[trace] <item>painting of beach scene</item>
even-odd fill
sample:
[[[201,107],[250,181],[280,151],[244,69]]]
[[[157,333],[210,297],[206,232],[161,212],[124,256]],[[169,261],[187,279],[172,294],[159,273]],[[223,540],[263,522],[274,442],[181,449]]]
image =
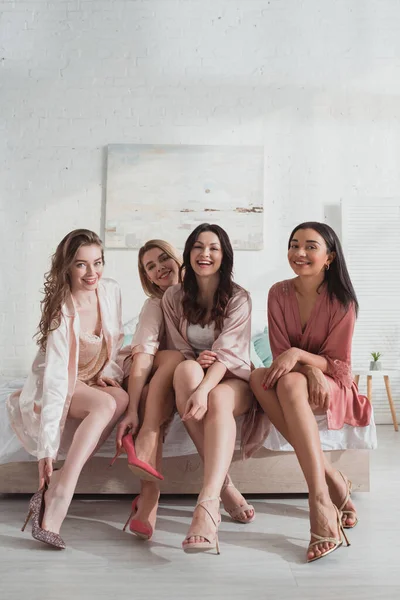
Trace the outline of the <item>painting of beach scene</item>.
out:
[[[149,239],[165,239],[182,249],[190,232],[199,224],[205,222],[218,224],[226,230],[235,249],[256,250],[263,248],[264,212],[264,147],[244,146],[112,144],[108,146],[106,203],[105,212],[105,244],[107,248],[138,248]]]

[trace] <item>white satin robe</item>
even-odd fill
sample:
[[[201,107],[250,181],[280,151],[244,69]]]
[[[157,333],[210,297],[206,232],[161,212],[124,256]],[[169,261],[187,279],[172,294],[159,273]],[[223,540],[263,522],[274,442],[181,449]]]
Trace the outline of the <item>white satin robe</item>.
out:
[[[70,404],[77,380],[79,349],[80,319],[70,294],[61,310],[61,325],[49,334],[45,352],[39,350],[32,365],[32,369],[23,388],[11,394],[7,400],[7,407],[11,425],[27,451],[39,460],[48,457],[56,459]],[[119,286],[115,280],[103,278],[99,282],[97,291],[100,308],[103,335],[106,341],[108,359],[101,374],[122,383],[123,375],[121,368],[116,364],[116,359],[122,345],[123,339],[121,295]]]
[[[143,353],[155,356],[158,350],[162,350],[166,348],[165,335],[164,318],[161,306],[161,299],[154,297],[150,297],[145,302],[140,313],[137,325],[130,345],[124,346],[121,350],[118,359],[118,363],[122,369],[124,374],[124,379],[129,376],[134,356],[139,353]]]

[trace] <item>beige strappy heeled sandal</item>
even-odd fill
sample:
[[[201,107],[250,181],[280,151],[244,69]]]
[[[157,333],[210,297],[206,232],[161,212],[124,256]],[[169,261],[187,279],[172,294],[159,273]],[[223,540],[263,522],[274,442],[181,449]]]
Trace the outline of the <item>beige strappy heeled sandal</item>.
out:
[[[314,547],[319,544],[325,542],[332,543],[335,545],[325,552],[320,554],[319,556],[315,556],[311,559],[307,558],[307,562],[312,562],[325,557],[343,545],[343,537],[346,543],[346,546],[350,546],[350,543],[344,531],[341,518],[341,514],[335,505],[333,505],[336,511],[337,515],[337,523],[339,530],[339,538],[327,537],[321,536],[310,531],[311,536],[317,540],[309,544],[307,552]]]
[[[342,472],[338,470],[347,487],[347,492],[344,500],[341,505],[338,509],[342,516],[353,518],[356,520],[353,524],[343,524],[343,529],[351,529],[356,526],[358,522],[358,518],[356,512],[351,510],[342,510],[347,503],[351,495],[352,489],[352,482],[348,479],[346,479]]]
[[[218,537],[218,529],[220,521],[220,514],[218,509],[218,517],[216,521],[211,513],[204,504],[206,502],[216,500],[220,501],[220,498],[214,497],[208,497],[210,498],[205,498],[197,503],[195,509],[199,507],[206,511],[206,512],[215,526],[216,530],[214,539],[210,539],[200,532],[191,532],[185,539],[182,545],[184,552],[189,553],[196,553],[205,552],[211,550],[216,550],[216,554],[220,554],[220,551]],[[202,537],[207,541],[189,543],[188,539],[199,536],[197,537]]]
[[[246,524],[253,522],[255,519],[255,510],[253,506],[249,504],[245,501],[244,504],[235,506],[231,508],[226,508],[224,503],[224,510],[228,513],[232,520],[239,523]],[[240,514],[247,511],[253,511],[253,515],[251,517],[239,518]],[[230,480],[228,483],[224,484],[221,490],[221,494],[227,487],[232,487],[237,488]]]

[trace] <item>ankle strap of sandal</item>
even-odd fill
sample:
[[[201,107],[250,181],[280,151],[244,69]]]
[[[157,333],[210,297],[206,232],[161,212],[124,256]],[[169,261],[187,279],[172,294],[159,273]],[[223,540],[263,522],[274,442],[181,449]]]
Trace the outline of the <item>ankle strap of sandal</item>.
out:
[[[205,510],[216,527],[218,527],[218,523],[216,521],[214,517],[208,509],[204,506],[204,502],[218,500],[216,501],[220,502],[220,498],[218,497],[208,497],[206,498],[205,498],[200,501],[198,501],[195,508],[199,507],[199,506]],[[218,508],[218,517],[219,515],[219,506]]]

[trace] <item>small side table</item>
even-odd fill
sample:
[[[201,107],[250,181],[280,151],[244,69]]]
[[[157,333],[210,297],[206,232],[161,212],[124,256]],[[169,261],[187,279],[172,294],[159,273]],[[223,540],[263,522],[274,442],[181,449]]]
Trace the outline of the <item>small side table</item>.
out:
[[[393,423],[395,431],[398,431],[398,425],[396,413],[391,391],[389,378],[391,374],[398,373],[395,371],[386,371],[378,370],[374,371],[366,370],[359,370],[355,369],[353,373],[354,375],[354,380],[358,387],[360,376],[366,375],[367,381],[367,397],[372,405],[372,380],[373,376],[383,376],[386,389],[387,396],[389,403]]]

